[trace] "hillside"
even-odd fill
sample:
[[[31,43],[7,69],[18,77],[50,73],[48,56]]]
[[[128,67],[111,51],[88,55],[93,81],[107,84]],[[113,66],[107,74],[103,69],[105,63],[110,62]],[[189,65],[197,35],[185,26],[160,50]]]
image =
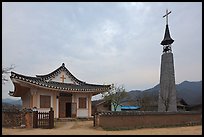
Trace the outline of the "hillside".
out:
[[[193,82],[187,81],[183,81],[182,83],[178,84],[176,84],[177,98],[183,98],[189,105],[193,105],[202,104],[202,81]],[[129,99],[137,99],[139,97],[145,95],[143,94],[148,94],[152,96],[158,96],[159,90],[160,85],[159,84],[155,86],[154,87],[143,91],[139,90],[133,90],[128,92]]]
[[[22,103],[21,99],[19,100],[15,100],[7,98],[6,99],[2,99],[2,109],[6,109],[15,107],[16,108],[21,109],[22,107]]]

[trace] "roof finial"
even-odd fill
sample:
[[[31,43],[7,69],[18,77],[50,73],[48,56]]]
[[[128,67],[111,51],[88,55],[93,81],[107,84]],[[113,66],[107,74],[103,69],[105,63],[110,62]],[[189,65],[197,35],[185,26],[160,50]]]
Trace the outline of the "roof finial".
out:
[[[63,64],[62,62],[62,66],[65,66],[64,62]]]

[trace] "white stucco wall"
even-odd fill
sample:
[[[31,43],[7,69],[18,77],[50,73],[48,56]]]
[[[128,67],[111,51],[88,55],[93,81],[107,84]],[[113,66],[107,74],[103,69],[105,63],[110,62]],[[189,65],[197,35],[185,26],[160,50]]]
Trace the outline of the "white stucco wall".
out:
[[[49,108],[40,108],[40,95],[46,95],[51,96],[51,105],[52,109],[54,105],[53,103],[53,100],[55,96],[54,92],[44,91],[39,90],[37,94],[37,101],[38,99],[37,104],[37,108],[39,112],[47,112],[51,109]]]
[[[85,118],[89,117],[88,116],[88,109],[78,109],[77,117],[82,118],[84,117]]]

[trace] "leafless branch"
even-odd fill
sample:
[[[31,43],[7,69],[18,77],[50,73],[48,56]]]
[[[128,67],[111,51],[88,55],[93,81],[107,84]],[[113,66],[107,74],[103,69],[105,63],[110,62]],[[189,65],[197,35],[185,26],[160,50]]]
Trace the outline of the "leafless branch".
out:
[[[2,68],[2,84],[5,84],[6,80],[7,82],[8,80],[5,75],[9,73],[10,73],[11,70],[15,68],[15,65],[13,63],[10,67]]]

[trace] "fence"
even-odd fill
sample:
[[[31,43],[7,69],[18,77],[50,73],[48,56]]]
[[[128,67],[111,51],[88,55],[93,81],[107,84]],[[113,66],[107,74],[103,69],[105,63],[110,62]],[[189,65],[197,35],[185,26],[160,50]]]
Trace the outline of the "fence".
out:
[[[48,129],[54,128],[54,112],[52,108],[51,107],[49,112],[43,112],[33,111],[33,128],[50,128]]]

